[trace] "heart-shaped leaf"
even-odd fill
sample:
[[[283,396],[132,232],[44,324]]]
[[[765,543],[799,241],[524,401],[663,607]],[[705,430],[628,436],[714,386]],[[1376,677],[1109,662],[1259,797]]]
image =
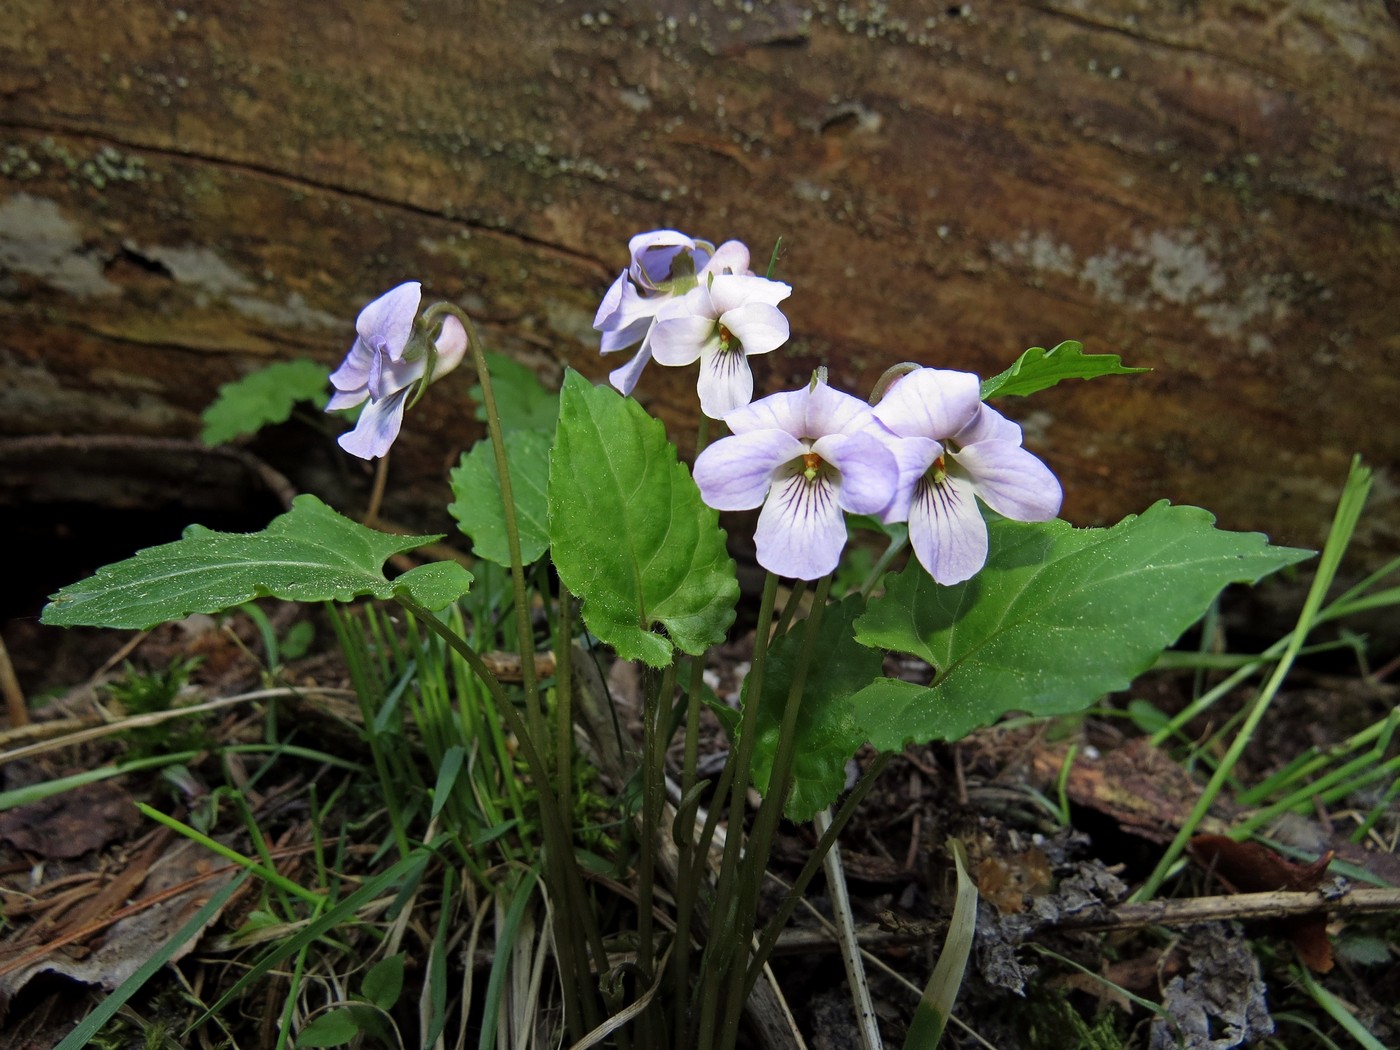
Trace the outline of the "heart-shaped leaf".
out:
[[[510,559],[497,464],[491,442],[488,438],[477,442],[451,473],[450,481],[455,500],[447,507],[463,533],[471,538],[475,555],[504,566],[510,566]],[[551,437],[538,430],[514,430],[505,433],[504,440],[523,562],[528,565],[541,557],[549,545],[547,491]]]
[[[550,466],[548,498],[552,558],[563,582],[583,600],[582,613],[590,630],[624,657],[662,667],[670,661],[674,647],[696,656],[723,639],[733,617],[739,589],[716,512],[704,504],[687,468],[679,462],[662,426],[635,402],[606,387],[594,387],[578,373],[568,371],[561,393],[561,410]]]
[[[180,540],[141,551],[131,558],[100,569],[93,577],[60,590],[40,614],[42,623],[64,626],[81,625],[143,629],[195,613],[218,613],[258,597],[270,596],[292,601],[347,601],[365,594],[387,599],[399,590],[428,608],[440,608],[468,591],[473,576],[454,562],[421,566],[391,581],[381,571],[387,558],[442,538],[438,536],[406,536],[381,533],[344,518],[312,495],[299,495],[288,512],[275,519],[261,532],[246,534],[219,533],[197,525],[190,526]]]
[[[954,740],[1012,710],[1045,716],[1082,710],[1108,691],[1123,689],[1204,612],[1216,595],[1230,582],[1250,582],[1311,555],[1310,551],[1270,546],[1263,535],[1218,531],[1206,510],[1161,503],[1108,529],[1075,529],[1060,521],[1030,524],[998,519],[989,522],[991,549],[987,568],[967,582],[951,587],[937,586],[917,564],[886,579],[886,590],[856,623],[857,639],[865,645],[911,653],[932,663],[938,675],[929,687],[882,678],[851,697],[855,717],[866,727],[871,744],[885,750],[901,748],[907,741]]]

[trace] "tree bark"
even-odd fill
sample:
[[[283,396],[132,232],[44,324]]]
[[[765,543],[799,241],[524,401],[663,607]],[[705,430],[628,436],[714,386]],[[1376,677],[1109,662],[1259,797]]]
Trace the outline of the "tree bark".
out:
[[[218,385],[270,360],[309,355],[331,367],[349,345],[360,306],[406,278],[471,310],[493,344],[557,383],[563,366],[604,376],[591,318],[635,231],[662,226],[750,244],[760,271],[776,238],[784,238],[776,275],[793,284],[791,344],[755,365],[759,393],[795,386],[824,363],[835,382],[863,394],[886,365],[902,359],[993,374],[1025,348],[1072,338],[1155,370],[1150,376],[1072,384],[1006,407],[1066,484],[1065,516],[1081,524],[1112,521],[1161,497],[1211,507],[1226,527],[1265,530],[1283,542],[1319,544],[1353,451],[1382,466],[1400,461],[1400,339],[1394,295],[1400,284],[1400,29],[1393,4],[1242,0],[1223,5],[1072,0],[970,4],[599,0],[289,4],[250,0],[191,3],[10,0],[0,35],[0,433],[192,436]],[[444,503],[443,470],[476,434],[457,376],[414,410],[394,460],[399,517]],[[697,419],[691,372],[650,367],[639,396],[679,434]],[[1372,561],[1396,547],[1394,489],[1378,495],[1361,537]],[[18,502],[17,487],[0,485],[0,504]]]

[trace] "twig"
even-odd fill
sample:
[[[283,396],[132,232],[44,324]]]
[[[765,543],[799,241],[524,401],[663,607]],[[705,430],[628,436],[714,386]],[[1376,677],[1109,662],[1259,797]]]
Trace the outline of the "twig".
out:
[[[3,694],[10,727],[16,728],[28,725],[30,721],[27,705],[2,637],[0,639],[0,690]]]
[[[1337,914],[1362,914],[1400,910],[1400,889],[1358,888],[1336,895],[1323,891],[1277,891],[1166,900],[1124,904],[1110,910],[1077,914],[1048,924],[1048,928],[1103,931],[1154,926],[1181,926],[1210,921],[1276,918],[1322,912]]]

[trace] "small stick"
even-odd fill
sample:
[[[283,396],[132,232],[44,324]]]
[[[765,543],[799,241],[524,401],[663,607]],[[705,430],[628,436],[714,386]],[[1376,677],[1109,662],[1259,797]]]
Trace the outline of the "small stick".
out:
[[[3,692],[5,705],[11,728],[26,726],[31,722],[25,698],[14,670],[2,637],[0,637],[0,692]]]
[[[1179,926],[1211,921],[1276,918],[1322,912],[1360,914],[1400,910],[1400,889],[1362,887],[1333,896],[1324,891],[1274,891],[1122,904],[1106,912],[1100,911],[1070,916],[1049,924],[1046,928],[1103,931],[1158,925]]]

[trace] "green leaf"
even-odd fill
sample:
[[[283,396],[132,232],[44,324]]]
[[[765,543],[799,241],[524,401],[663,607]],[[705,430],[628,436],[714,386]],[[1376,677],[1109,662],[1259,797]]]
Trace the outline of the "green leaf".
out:
[[[403,953],[399,953],[382,960],[369,970],[363,980],[361,989],[363,998],[387,1013],[396,1004],[402,991],[405,965],[405,957]]]
[[[309,401],[320,411],[328,404],[328,373],[323,366],[313,361],[303,359],[276,363],[220,387],[217,398],[201,415],[205,425],[200,438],[208,446],[218,445],[241,435],[254,433],[266,425],[285,422],[298,402]]]
[[[583,600],[582,612],[589,629],[626,659],[639,659],[658,668],[670,662],[673,646],[695,656],[722,640],[733,619],[739,589],[716,512],[703,503],[698,488],[666,437],[664,428],[635,402],[606,387],[593,387],[579,374],[569,370],[564,381],[558,429],[550,466],[548,498],[553,559],[562,581]],[[656,624],[667,634],[653,633]]]
[[[1066,379],[1090,379],[1107,375],[1123,375],[1147,372],[1151,369],[1122,366],[1120,357],[1115,354],[1085,355],[1081,342],[1066,340],[1048,351],[1037,346],[1026,350],[1011,368],[981,383],[981,396],[983,400],[999,396],[1025,396],[1053,386]]]
[[[879,676],[883,659],[879,653],[854,643],[851,625],[862,609],[860,598],[852,596],[827,608],[818,631],[818,644],[805,681],[797,723],[792,789],[783,811],[790,821],[805,822],[834,802],[846,784],[846,764],[866,737],[849,705],[850,696]],[[761,695],[752,777],[755,788],[763,794],[768,788],[782,716],[806,632],[801,623],[771,645]]]
[[[298,1048],[320,1048],[340,1046],[350,1042],[361,1031],[351,1010],[344,1008],[336,1008],[321,1014],[314,1019],[299,1032],[296,1042]]]
[[[868,728],[870,742],[882,750],[900,749],[906,741],[954,740],[1012,710],[1042,716],[1082,710],[1106,692],[1123,689],[1205,611],[1218,592],[1231,582],[1251,583],[1272,572],[1311,556],[1311,551],[1269,546],[1265,536],[1216,530],[1213,517],[1200,508],[1169,506],[1165,501],[1108,529],[1075,529],[1060,521],[1032,524],[996,519],[989,522],[991,549],[987,568],[964,584],[941,588],[916,564],[886,579],[886,589],[856,624],[857,639],[865,645],[905,651],[926,660],[938,670],[930,687],[881,678],[850,699],[854,717]]]
[[[532,370],[526,366],[503,354],[487,351],[485,356],[492,381],[492,388],[502,429],[508,433],[515,430],[538,430],[552,434],[559,412],[559,394],[545,388]],[[486,422],[481,386],[477,384],[472,387],[471,396],[477,403],[475,418],[479,421]]]
[[[403,591],[428,608],[438,608],[467,592],[472,575],[454,563],[422,566],[391,581],[381,571],[387,558],[437,540],[441,536],[401,536],[376,532],[336,513],[312,495],[296,496],[290,511],[274,519],[263,532],[247,534],[218,533],[194,524],[178,541],[140,551],[130,559],[100,569],[93,577],[61,589],[41,613],[41,623],[63,626],[80,625],[143,629],[195,613],[217,613],[258,597],[269,596],[291,601],[348,601],[363,594],[385,599]]]
[[[510,560],[498,469],[491,441],[487,438],[477,442],[469,453],[465,453],[449,477],[455,501],[447,507],[463,532],[472,540],[474,552],[480,557],[504,566],[510,566]],[[547,491],[551,436],[537,430],[512,430],[504,436],[523,562],[529,564],[540,558],[549,546]]]
[[[967,872],[965,850],[958,840],[950,838],[947,843],[956,868],[956,892],[952,914],[942,951],[917,1005],[903,1044],[904,1050],[921,1050],[937,1046],[948,1020],[965,975],[967,962],[974,942],[977,917],[978,891]]]

